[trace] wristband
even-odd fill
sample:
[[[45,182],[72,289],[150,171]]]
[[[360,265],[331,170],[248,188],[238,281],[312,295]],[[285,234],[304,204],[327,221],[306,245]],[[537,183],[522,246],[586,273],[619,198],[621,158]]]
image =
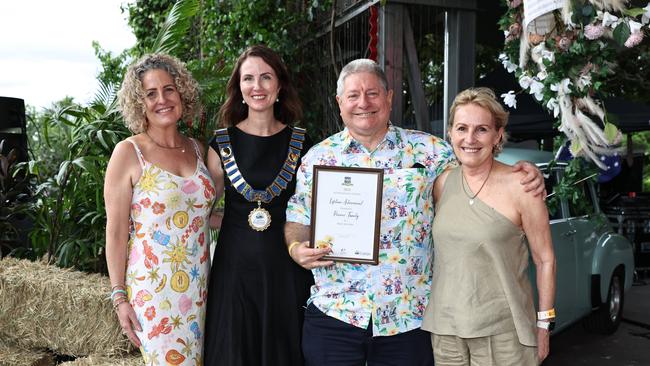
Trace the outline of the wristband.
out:
[[[127,295],[127,291],[125,290],[120,289],[116,289],[114,290],[113,290],[110,296],[111,300],[113,300],[113,302],[116,298],[116,295],[121,294],[123,294],[125,298]]]
[[[554,321],[542,321],[538,320],[536,323],[536,327],[550,331],[551,331],[554,329],[555,323]]]
[[[116,311],[119,306],[120,305],[124,303],[128,303],[128,299],[127,301],[126,297],[122,297],[117,299],[116,300],[113,305],[113,309]]]
[[[553,320],[556,316],[554,307],[553,309],[552,307],[551,309],[544,311],[537,312],[537,319],[540,320],[544,320],[553,318]]]
[[[294,247],[302,243],[298,241],[293,241],[293,242],[289,244],[288,248],[288,252],[291,257],[291,252]]]

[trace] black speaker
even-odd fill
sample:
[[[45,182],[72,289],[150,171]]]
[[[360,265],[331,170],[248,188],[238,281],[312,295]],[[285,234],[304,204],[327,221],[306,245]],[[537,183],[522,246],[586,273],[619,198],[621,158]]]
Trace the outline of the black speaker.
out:
[[[16,148],[19,161],[27,161],[28,157],[27,149],[26,126],[25,104],[22,99],[6,97],[0,97],[0,141],[4,140],[3,148],[1,152],[4,156],[12,149]]]

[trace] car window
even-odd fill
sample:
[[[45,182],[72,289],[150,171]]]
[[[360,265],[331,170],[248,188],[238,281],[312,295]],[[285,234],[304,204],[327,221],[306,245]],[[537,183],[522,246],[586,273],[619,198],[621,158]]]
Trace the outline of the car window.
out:
[[[569,198],[568,203],[570,215],[571,217],[575,217],[588,215],[594,213],[594,205],[593,198],[589,189],[589,182],[582,182],[577,184],[576,185],[576,190],[574,196]]]

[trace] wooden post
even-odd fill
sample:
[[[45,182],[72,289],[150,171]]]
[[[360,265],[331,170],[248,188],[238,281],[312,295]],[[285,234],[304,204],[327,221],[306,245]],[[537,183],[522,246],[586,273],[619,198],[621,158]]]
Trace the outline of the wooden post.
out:
[[[388,87],[393,90],[393,96],[392,109],[390,118],[392,123],[398,126],[402,126],[403,110],[403,91],[402,87],[403,75],[403,33],[404,5],[389,3],[381,7],[379,18],[379,63],[383,68],[386,74],[388,81]]]
[[[408,11],[408,9],[404,9],[404,43],[408,69],[408,77],[409,89],[411,96],[411,101],[413,105],[416,122],[416,128],[421,131],[429,132],[431,129],[428,109],[424,93],[418,59],[413,32]]]
[[[445,21],[445,76],[443,126],[439,126],[435,126],[434,133],[438,134],[440,127],[442,127],[442,136],[447,136],[447,126],[449,109],[456,95],[461,91],[474,85],[476,26],[476,14],[474,10],[451,9],[446,12]]]

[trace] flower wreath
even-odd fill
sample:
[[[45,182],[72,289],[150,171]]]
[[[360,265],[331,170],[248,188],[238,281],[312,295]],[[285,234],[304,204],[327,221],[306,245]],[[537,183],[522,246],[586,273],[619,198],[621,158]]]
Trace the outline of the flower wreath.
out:
[[[598,155],[612,155],[621,139],[621,133],[608,119],[602,103],[595,98],[606,79],[616,66],[613,55],[622,47],[634,47],[642,41],[650,23],[650,3],[644,8],[627,8],[623,0],[540,0],[546,4],[557,3],[556,9],[535,18],[524,27],[524,0],[504,0],[509,9],[498,22],[505,35],[504,52],[498,57],[508,72],[514,72],[520,86],[531,95],[558,120],[557,128],[571,140],[570,150],[573,155],[587,157],[603,170],[607,168],[600,160]],[[516,108],[516,95],[514,90],[500,96],[508,106]],[[533,0],[525,0],[531,7],[538,5]]]

